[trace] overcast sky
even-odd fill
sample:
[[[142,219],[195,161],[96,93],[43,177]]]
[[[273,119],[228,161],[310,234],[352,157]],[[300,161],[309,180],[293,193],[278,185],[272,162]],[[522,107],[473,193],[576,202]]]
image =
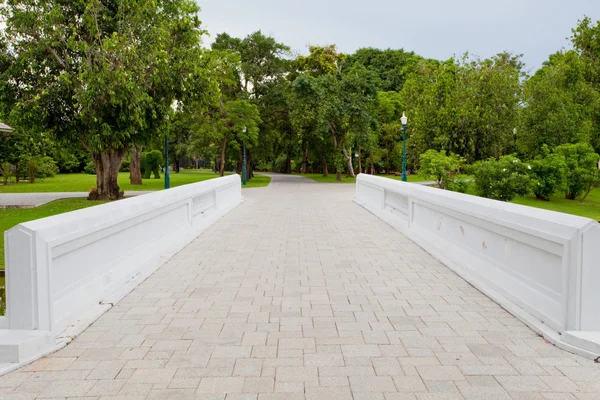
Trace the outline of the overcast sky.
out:
[[[552,53],[569,45],[568,39],[579,18],[587,15],[596,21],[600,19],[600,0],[411,0],[303,0],[299,1],[277,0],[196,0],[202,9],[201,19],[213,38],[216,34],[224,31],[234,36],[241,37],[259,29],[291,47],[296,53],[306,53],[308,44],[321,45],[335,43],[342,52],[350,53],[361,47],[400,48],[413,51],[425,57],[443,59],[468,51],[481,57],[487,57],[503,51],[523,54],[528,70],[534,71]]]

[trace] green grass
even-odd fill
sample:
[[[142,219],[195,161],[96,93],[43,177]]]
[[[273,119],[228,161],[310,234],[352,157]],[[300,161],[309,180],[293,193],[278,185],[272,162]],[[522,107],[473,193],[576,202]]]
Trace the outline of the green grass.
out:
[[[592,191],[587,197],[583,203],[578,200],[568,200],[564,198],[564,194],[558,193],[551,197],[550,201],[539,200],[533,195],[518,197],[511,202],[513,203],[538,208],[580,216],[592,219],[600,222],[600,188]],[[476,195],[475,185],[470,184],[466,194]]]
[[[0,193],[18,193],[41,192],[88,192],[91,188],[96,186],[96,176],[82,173],[77,174],[59,174],[52,178],[47,178],[38,180],[33,184],[26,183],[12,184],[6,186],[0,185]],[[210,170],[183,170],[179,173],[170,173],[171,187],[175,187],[187,184],[194,183],[210,179],[217,178],[219,175]],[[129,172],[119,173],[118,182],[121,190],[130,191],[141,191],[160,190],[164,188],[164,177],[162,174],[160,179],[143,179],[143,185],[131,185],[129,182]]]
[[[600,189],[596,189],[590,193],[583,202],[576,200],[568,200],[564,198],[564,195],[559,194],[551,197],[550,201],[545,201],[536,199],[535,196],[519,197],[512,201],[514,203],[539,208],[590,218],[600,222]]]
[[[337,182],[335,173],[330,173],[328,177],[325,177],[321,174],[294,174],[296,175],[305,177],[319,183],[355,183],[357,179],[348,177],[343,174],[342,177],[342,182]],[[414,174],[408,176],[408,182],[419,182],[427,181],[431,180],[425,177]],[[397,180],[401,180],[401,176],[389,175],[384,174],[379,176]]]
[[[242,187],[244,188],[250,188],[263,187],[268,186],[271,180],[271,177],[262,175],[255,175],[251,180],[247,181],[247,185]]]

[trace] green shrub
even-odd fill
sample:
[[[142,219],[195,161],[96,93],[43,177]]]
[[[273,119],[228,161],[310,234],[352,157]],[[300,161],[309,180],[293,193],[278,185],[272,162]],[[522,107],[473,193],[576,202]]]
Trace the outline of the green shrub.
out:
[[[434,179],[441,189],[446,189],[455,191],[466,192],[468,186],[466,181],[457,179],[455,176],[460,172],[461,166],[464,162],[463,158],[456,154],[451,153],[447,156],[445,151],[428,150],[420,156],[420,160],[421,164],[419,172],[430,179]]]
[[[57,164],[52,158],[48,156],[44,156],[44,157],[37,159],[37,169],[36,178],[45,178],[54,177],[59,171]]]
[[[544,158],[537,158],[531,162],[530,169],[530,174],[532,179],[531,186],[533,192],[538,199],[549,201],[551,195],[560,189],[564,188],[566,164],[563,156],[556,154],[549,154],[548,147],[544,145]]]
[[[93,161],[89,161],[85,166],[84,171],[86,174],[95,175],[96,175],[96,171],[95,166]]]
[[[578,143],[576,144],[567,144],[559,146],[555,148],[555,153],[563,156],[566,163],[566,171],[565,178],[566,182],[565,189],[565,197],[571,200],[575,199],[586,191],[594,181],[597,170],[597,164],[599,157],[588,143]]]
[[[119,170],[119,172],[130,172],[130,160],[127,159],[123,161]]]
[[[518,195],[526,195],[530,190],[530,179],[527,166],[514,156],[509,155],[503,157],[498,160],[492,159],[478,162],[473,168],[476,190],[478,195],[484,197],[504,201],[510,201]]]
[[[163,164],[163,160],[162,153],[158,150],[152,150],[154,151],[142,153],[141,160],[141,168],[143,175],[143,179],[150,179],[153,174],[155,179],[160,179],[160,168]]]

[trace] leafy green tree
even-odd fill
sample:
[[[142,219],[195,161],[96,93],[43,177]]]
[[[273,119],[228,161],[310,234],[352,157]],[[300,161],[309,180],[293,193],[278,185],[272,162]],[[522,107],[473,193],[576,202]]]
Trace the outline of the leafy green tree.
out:
[[[505,154],[512,148],[512,132],[517,122],[518,113],[520,109],[520,82],[522,65],[518,57],[504,52],[489,59],[470,59],[467,54],[460,60],[451,59],[442,63],[429,60],[420,61],[415,71],[406,81],[401,92],[406,105],[410,105],[406,111],[409,118],[410,134],[408,145],[413,164],[418,164],[418,155],[431,148],[459,154],[470,163]]]
[[[577,143],[575,144],[567,144],[559,146],[555,149],[555,153],[563,157],[566,163],[566,173],[565,177],[566,181],[565,195],[566,199],[574,200],[588,189],[595,181],[598,168],[598,162],[599,156],[594,150],[592,146],[586,143]]]
[[[566,164],[563,156],[556,154],[551,154],[548,147],[544,145],[543,150],[544,157],[539,157],[532,161],[529,166],[532,179],[532,191],[538,199],[549,201],[552,194],[565,187],[565,180]]]
[[[517,158],[511,155],[501,157],[498,161],[494,158],[476,163],[473,168],[476,190],[478,195],[484,197],[504,201],[511,201],[518,195],[523,196],[530,192],[530,179],[527,166]]]
[[[197,15],[199,8],[192,0],[123,0],[118,2],[43,0],[28,0],[25,8],[21,1],[10,1],[0,11],[7,23],[6,35],[14,61],[8,70],[9,83],[4,92],[11,92],[17,100],[12,112],[19,121],[53,133],[60,140],[81,143],[91,155],[97,171],[97,187],[92,197],[102,199],[117,199],[123,196],[117,182],[118,170],[132,143],[144,143],[162,127],[174,100],[191,95],[203,96],[210,91],[210,84],[200,62],[203,51],[200,46],[201,38],[204,33]]]
[[[414,52],[408,52],[401,49],[388,49],[384,50],[373,48],[362,48],[347,57],[343,64],[343,72],[358,64],[363,65],[370,71],[374,72],[379,78],[379,82],[378,89],[385,92],[400,92],[406,79],[414,69],[421,58],[416,56]]]
[[[524,84],[524,98],[526,107],[522,111],[520,118],[520,126],[518,138],[519,149],[529,157],[533,157],[540,154],[542,148],[545,144],[552,149],[563,144],[580,142],[585,143],[591,143],[597,129],[596,115],[600,110],[600,95],[590,85],[586,79],[587,66],[575,51],[567,51],[554,54],[535,75]]]
[[[394,146],[402,141],[401,126],[400,119],[405,108],[402,96],[398,92],[379,92],[377,95],[377,104],[375,113],[379,128],[379,141],[385,152],[386,163],[385,165],[386,173],[390,174],[392,166],[392,153]]]
[[[420,167],[419,172],[427,177],[435,180],[438,186],[442,189],[457,190],[455,191],[465,192],[467,188],[467,183],[463,180],[457,180],[456,175],[460,172],[464,159],[455,154],[446,155],[445,150],[439,151],[430,149],[420,156]]]

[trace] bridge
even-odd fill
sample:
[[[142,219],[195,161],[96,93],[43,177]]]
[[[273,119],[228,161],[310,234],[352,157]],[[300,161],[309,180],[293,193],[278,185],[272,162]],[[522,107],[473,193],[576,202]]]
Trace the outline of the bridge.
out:
[[[598,259],[599,227],[587,220],[361,175],[356,186],[319,184],[296,176],[274,175],[270,187],[240,191],[237,175],[127,200],[19,226],[7,233],[8,309],[0,335],[0,354],[6,374],[0,377],[0,399],[92,398],[97,399],[299,399],[382,400],[427,399],[506,400],[537,399],[600,399],[600,367],[596,331],[600,331],[598,315]]]

